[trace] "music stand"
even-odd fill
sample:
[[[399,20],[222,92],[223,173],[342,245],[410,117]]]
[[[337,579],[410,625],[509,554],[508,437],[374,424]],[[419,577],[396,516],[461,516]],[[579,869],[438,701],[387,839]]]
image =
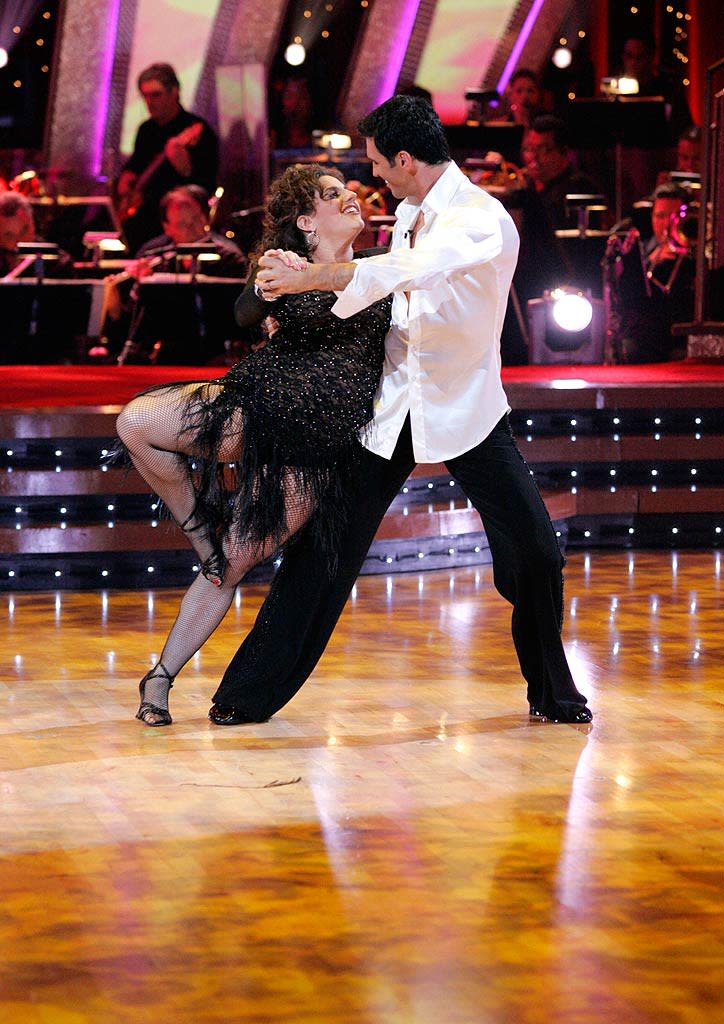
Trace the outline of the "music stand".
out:
[[[568,124],[575,149],[585,149],[614,147],[615,195],[615,221],[620,221],[622,214],[622,186],[623,146],[645,149],[664,148],[669,142],[669,128],[666,112],[666,105],[662,97],[647,97],[616,95],[610,97],[572,100],[568,109]]]
[[[79,340],[86,335],[91,303],[91,284],[87,281],[45,281],[40,288],[34,279],[19,279],[0,284],[0,321],[3,325],[0,363],[62,363],[74,359]]]
[[[139,302],[143,311],[135,336],[130,340],[134,346],[122,361],[126,361],[139,355],[147,361],[170,364],[203,365],[223,357],[243,335],[234,318],[234,304],[245,283],[242,279],[198,279],[194,282],[186,275],[181,275],[182,280],[170,280],[170,275],[152,275],[139,283]]]

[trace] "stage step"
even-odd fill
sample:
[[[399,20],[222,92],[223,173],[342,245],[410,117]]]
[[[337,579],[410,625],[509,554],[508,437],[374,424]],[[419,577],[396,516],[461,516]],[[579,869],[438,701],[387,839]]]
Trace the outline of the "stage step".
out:
[[[507,385],[511,402],[519,406],[510,419],[523,455],[533,470],[563,546],[719,546],[724,528],[724,382],[706,382],[673,387],[630,385],[558,387],[555,382]],[[198,559],[176,527],[158,518],[157,502],[137,473],[106,465],[105,460],[112,441],[119,405],[81,408],[3,409],[0,418],[0,590],[111,586],[184,585],[198,569]],[[443,464],[417,467],[393,502],[379,530],[362,571],[368,573],[402,572],[486,562],[490,555],[480,520]],[[253,575],[261,579],[274,569],[271,561]]]

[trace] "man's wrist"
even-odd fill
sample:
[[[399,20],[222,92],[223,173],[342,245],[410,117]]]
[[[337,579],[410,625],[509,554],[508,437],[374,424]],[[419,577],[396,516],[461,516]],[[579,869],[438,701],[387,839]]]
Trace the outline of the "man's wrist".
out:
[[[352,279],[356,265],[353,261],[345,263],[319,264],[309,264],[304,273],[311,271],[312,281],[307,283],[307,287],[311,290],[336,291],[343,291]]]

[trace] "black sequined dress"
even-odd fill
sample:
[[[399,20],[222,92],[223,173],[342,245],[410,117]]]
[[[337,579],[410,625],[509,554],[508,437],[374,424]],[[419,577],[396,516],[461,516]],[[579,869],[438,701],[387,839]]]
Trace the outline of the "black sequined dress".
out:
[[[291,480],[295,494],[311,500],[315,509],[308,528],[315,530],[331,562],[334,558],[335,538],[347,515],[344,482],[360,451],[360,433],[372,417],[374,397],[382,374],[385,336],[389,326],[391,299],[383,299],[345,320],[331,313],[337,295],[318,291],[283,297],[272,304],[259,301],[248,286],[237,304],[237,318],[241,323],[271,315],[280,325],[263,348],[249,354],[221,378],[200,386],[190,395],[184,415],[184,428],[191,436],[188,470],[197,495],[197,511],[221,533],[233,529],[242,540],[255,543],[285,535],[285,496]],[[241,449],[237,462],[220,464],[220,445],[231,433],[240,435]],[[170,387],[188,388],[188,383]]]

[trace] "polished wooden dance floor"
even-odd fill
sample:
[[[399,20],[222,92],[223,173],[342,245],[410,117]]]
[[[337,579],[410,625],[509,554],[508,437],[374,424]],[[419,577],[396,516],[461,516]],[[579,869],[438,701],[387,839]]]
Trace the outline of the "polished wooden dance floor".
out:
[[[135,721],[136,685],[173,618],[179,591],[27,592],[0,596],[3,671],[0,688],[2,822],[0,870],[0,1020],[5,1024],[204,1024],[208,1022],[327,1024],[712,1024],[724,1020],[723,594],[720,551],[572,553],[567,574],[567,650],[597,716],[591,728],[530,722],[509,638],[507,606],[492,591],[490,567],[361,578],[325,660],[295,700],[269,723],[223,731],[205,720],[214,684],[252,618],[263,587],[245,587],[220,631],[181,675],[172,693],[173,728],[152,730]]]

